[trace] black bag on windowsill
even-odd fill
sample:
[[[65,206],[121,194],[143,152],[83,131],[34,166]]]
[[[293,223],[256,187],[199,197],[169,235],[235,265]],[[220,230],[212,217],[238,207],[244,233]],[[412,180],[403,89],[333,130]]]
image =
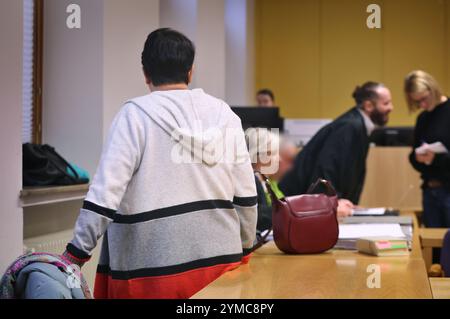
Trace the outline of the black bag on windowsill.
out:
[[[42,145],[26,143],[27,144],[23,144],[23,186],[34,186],[71,185],[88,183],[89,179],[85,177],[80,177],[76,169],[56,152],[54,148],[46,144]]]

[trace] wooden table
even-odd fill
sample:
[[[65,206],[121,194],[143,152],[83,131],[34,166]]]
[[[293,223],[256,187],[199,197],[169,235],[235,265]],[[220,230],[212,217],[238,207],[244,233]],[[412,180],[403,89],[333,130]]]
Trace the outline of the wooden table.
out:
[[[433,297],[435,299],[450,299],[450,278],[430,278],[430,283],[432,291]]]
[[[418,232],[414,232],[412,253],[408,256],[398,257],[377,257],[360,254],[354,251],[334,250],[318,255],[286,255],[279,251],[273,242],[266,244],[253,254],[250,264],[242,266],[225,274],[196,294],[193,298],[213,299],[218,298],[240,298],[244,299],[261,298],[275,299],[280,298],[424,298],[432,298],[431,289],[421,251]],[[367,283],[368,278],[372,273],[368,271],[368,265],[379,265],[381,273],[381,288],[368,288]]]
[[[446,228],[420,228],[419,233],[422,250],[422,253],[427,269],[432,265],[432,252],[433,248],[441,248],[443,243],[443,239],[446,233],[450,229]]]

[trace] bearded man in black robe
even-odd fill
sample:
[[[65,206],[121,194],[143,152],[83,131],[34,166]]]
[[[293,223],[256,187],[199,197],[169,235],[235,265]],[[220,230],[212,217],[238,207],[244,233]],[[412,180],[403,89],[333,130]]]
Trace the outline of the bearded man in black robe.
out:
[[[349,216],[355,206],[359,201],[363,188],[366,170],[366,161],[369,145],[369,137],[374,129],[387,124],[389,115],[393,108],[390,90],[382,84],[375,82],[368,82],[355,89],[353,95],[356,105],[348,111],[329,124],[323,127],[307,144],[297,156],[292,170],[286,174],[279,184],[280,189],[286,196],[306,193],[310,185],[319,178],[323,178],[331,182],[338,193],[339,199],[338,216]]]

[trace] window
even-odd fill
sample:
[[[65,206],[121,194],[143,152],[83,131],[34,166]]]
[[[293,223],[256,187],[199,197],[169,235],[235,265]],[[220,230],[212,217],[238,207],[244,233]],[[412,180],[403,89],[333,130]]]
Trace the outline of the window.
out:
[[[42,67],[43,23],[43,0],[23,0],[23,93],[23,102],[22,109],[23,113],[22,126],[22,143],[41,143],[42,138],[41,129],[42,97]]]

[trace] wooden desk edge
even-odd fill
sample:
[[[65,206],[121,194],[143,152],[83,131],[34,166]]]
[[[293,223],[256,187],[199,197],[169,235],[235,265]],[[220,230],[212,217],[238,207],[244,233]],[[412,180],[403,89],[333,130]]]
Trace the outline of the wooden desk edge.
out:
[[[449,229],[447,228],[420,228],[419,232],[420,238],[420,240],[422,248],[435,247],[442,247],[443,241],[443,239],[445,235]]]
[[[450,299],[450,278],[429,278],[431,288],[433,297],[435,299]]]

